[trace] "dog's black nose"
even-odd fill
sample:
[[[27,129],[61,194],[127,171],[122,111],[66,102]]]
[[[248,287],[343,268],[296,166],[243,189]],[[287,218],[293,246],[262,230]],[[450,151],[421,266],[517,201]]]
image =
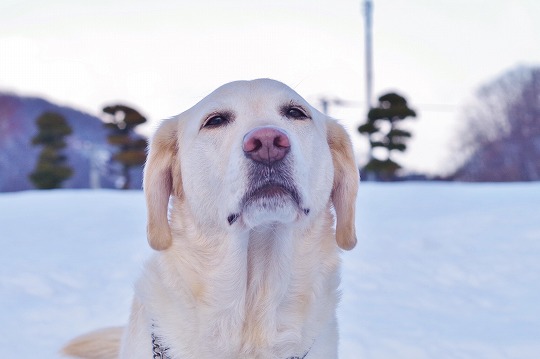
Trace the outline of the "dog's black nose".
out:
[[[264,126],[253,129],[244,136],[242,148],[246,156],[254,161],[270,165],[284,158],[290,150],[290,142],[286,133],[282,130],[278,128],[270,126]]]

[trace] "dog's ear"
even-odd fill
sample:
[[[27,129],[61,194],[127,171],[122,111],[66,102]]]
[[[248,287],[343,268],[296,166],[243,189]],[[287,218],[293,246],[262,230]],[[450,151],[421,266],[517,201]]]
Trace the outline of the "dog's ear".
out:
[[[178,122],[176,118],[172,118],[163,122],[156,131],[150,142],[149,151],[144,171],[144,190],[146,199],[147,211],[147,238],[151,247],[156,250],[164,250],[170,247],[172,243],[172,239],[171,232],[168,220],[168,211],[170,195],[173,193],[178,196],[182,196],[181,180],[178,160],[177,156],[178,148]]]
[[[346,250],[350,250],[354,248],[357,242],[355,228],[355,214],[356,198],[359,182],[359,172],[354,157],[351,141],[347,133],[343,127],[334,120],[329,118],[327,121],[327,140],[331,151],[334,170],[334,177],[331,198],[336,214],[336,239],[339,247]]]

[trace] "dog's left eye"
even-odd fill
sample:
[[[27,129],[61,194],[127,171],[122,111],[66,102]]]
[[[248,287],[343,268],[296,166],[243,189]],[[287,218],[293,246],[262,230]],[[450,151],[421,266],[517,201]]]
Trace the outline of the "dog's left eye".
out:
[[[308,117],[305,112],[301,109],[296,107],[291,107],[287,109],[286,109],[285,113],[286,117],[294,119],[303,119],[308,118]]]

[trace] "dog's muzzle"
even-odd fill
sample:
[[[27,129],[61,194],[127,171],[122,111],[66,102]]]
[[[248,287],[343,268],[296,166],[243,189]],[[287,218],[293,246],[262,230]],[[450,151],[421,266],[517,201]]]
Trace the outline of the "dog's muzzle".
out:
[[[245,208],[248,204],[257,203],[264,208],[271,208],[284,201],[290,201],[296,205],[301,212],[308,216],[310,209],[301,207],[302,202],[291,172],[292,160],[287,156],[291,149],[291,142],[286,132],[278,127],[272,126],[261,126],[253,129],[244,136],[242,143],[242,149],[246,157],[252,161],[248,166],[248,189],[241,201],[241,208]],[[240,216],[242,212],[228,215],[227,221],[231,226]]]

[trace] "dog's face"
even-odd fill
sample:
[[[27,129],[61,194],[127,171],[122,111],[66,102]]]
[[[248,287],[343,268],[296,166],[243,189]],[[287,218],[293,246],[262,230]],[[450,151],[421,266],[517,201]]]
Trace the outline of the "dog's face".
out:
[[[225,230],[248,229],[275,224],[308,223],[310,218],[326,209],[331,198],[337,214],[338,245],[349,250],[354,246],[354,204],[358,182],[358,176],[349,139],[339,125],[316,110],[290,88],[276,81],[264,79],[229,83],[217,89],[189,110],[163,124],[153,138],[145,174],[145,185],[149,214],[149,242],[155,249],[164,249],[170,245],[171,240],[166,217],[166,204],[171,193],[187,203],[190,213],[201,228],[221,227]],[[340,225],[346,216],[348,228],[340,243]]]
[[[329,147],[320,145],[326,143],[325,118],[288,87],[274,81],[259,80],[252,82],[237,82],[228,84],[218,89],[190,110],[181,132],[179,153],[184,193],[196,219],[203,225],[243,226],[251,228],[272,223],[289,223],[325,208],[332,188],[333,172],[332,160]]]

